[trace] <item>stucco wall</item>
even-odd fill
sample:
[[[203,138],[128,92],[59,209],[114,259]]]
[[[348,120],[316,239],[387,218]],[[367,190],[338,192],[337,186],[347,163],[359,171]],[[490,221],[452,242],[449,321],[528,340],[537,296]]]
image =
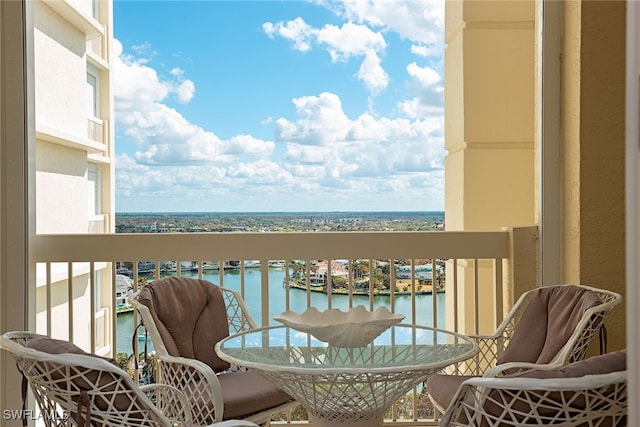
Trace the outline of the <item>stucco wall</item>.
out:
[[[88,219],[87,182],[86,177],[87,163],[86,152],[46,142],[37,141],[36,146],[36,233],[87,233]]]
[[[87,137],[87,113],[86,60],[84,56],[86,48],[86,36],[66,21],[45,4],[35,1],[34,6],[34,56],[35,96],[37,100],[35,105],[37,126],[43,126],[81,137]]]
[[[625,102],[625,1],[583,1],[565,3],[564,16],[562,79],[563,94],[562,111],[563,139],[562,143],[563,167],[563,278],[566,283],[577,283],[609,289],[624,294],[625,282],[625,139],[624,128]],[[623,305],[614,310],[608,321],[610,349],[625,348],[625,311]]]

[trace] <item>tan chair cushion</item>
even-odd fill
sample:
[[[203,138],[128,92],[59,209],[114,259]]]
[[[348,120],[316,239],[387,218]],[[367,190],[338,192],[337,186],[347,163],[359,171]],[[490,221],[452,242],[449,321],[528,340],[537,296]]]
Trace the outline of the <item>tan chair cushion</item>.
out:
[[[290,396],[261,375],[253,371],[242,371],[222,374],[218,375],[222,390],[224,405],[223,417],[225,420],[237,418],[245,418],[253,414],[273,408],[292,400]],[[211,405],[213,404],[208,386],[205,380],[187,388],[187,394],[191,396],[199,396],[199,402],[193,406]],[[212,420],[203,420],[208,423],[214,422]],[[197,391],[192,389],[197,387]]]
[[[587,375],[605,374],[612,372],[617,372],[626,370],[626,350],[623,350],[592,357],[583,361],[576,362],[557,369],[549,370],[533,370],[507,376],[517,378],[536,378],[543,379],[581,377]],[[461,384],[473,376],[449,375],[437,374],[428,378],[426,382],[426,387],[428,392],[431,396],[441,407],[446,408],[448,407]]]
[[[516,326],[513,336],[504,352],[497,360],[497,365],[509,362],[528,362],[540,364],[550,363],[570,338],[586,310],[602,303],[597,293],[574,285],[566,285],[566,286],[542,288],[534,295],[524,311]]]
[[[89,356],[105,360],[118,367],[117,362],[113,359],[103,357],[86,352],[71,342],[62,340],[54,339],[43,335],[33,337],[27,342],[26,347],[49,354],[73,354]],[[100,388],[104,391],[114,391],[115,387],[111,385],[117,377],[117,374],[108,371],[92,370],[87,369],[87,372],[82,376],[77,376],[70,381],[80,390],[91,390],[96,388]],[[115,397],[113,404],[117,410],[127,410],[130,406],[130,396],[121,395]],[[110,403],[102,396],[93,396],[95,405],[101,410],[105,411],[109,410]],[[64,371],[60,370],[51,370],[49,381],[58,382],[64,378]],[[64,384],[60,384],[59,387],[64,387]],[[135,413],[130,416],[136,417]],[[127,375],[123,371],[122,375]],[[72,415],[75,417],[75,411]]]
[[[531,378],[546,379],[571,378],[622,371],[626,370],[626,350],[620,351],[597,356],[552,370],[533,370],[508,376],[514,380],[513,390],[518,390],[518,378]],[[445,409],[449,406],[457,390],[464,381],[473,377],[467,376],[445,375],[434,375],[427,380],[427,389],[433,399]],[[506,404],[524,414],[530,413],[531,409],[528,402],[521,400],[514,402],[506,399],[511,399],[513,395],[508,392],[494,390],[489,393],[484,410],[498,418],[502,412],[500,405]],[[560,402],[570,402],[570,406],[577,411],[583,410],[586,406],[583,398],[572,399],[570,394],[565,393],[563,397],[558,393],[554,393],[546,398]],[[544,416],[553,416],[552,410],[543,407],[536,410]],[[469,405],[475,404],[470,395],[466,401]],[[466,419],[463,415],[457,422],[466,423]],[[487,421],[483,420],[480,425],[483,427],[488,425]],[[611,422],[605,423],[601,427],[611,426]],[[624,420],[616,425],[626,425]],[[498,422],[497,426],[503,425]]]
[[[547,379],[552,378],[575,378],[587,375],[607,374],[608,373],[626,371],[626,357],[627,349],[596,356],[555,369],[551,370],[533,370],[511,375],[508,377],[531,378]]]
[[[214,349],[216,343],[229,335],[227,312],[222,293],[217,286],[205,280],[180,277],[168,277],[155,280],[141,289],[138,298],[139,302],[148,307],[165,346],[170,355],[200,360],[210,366],[216,373],[230,368],[230,364],[217,356]]]
[[[426,389],[433,400],[443,408],[447,408],[453,399],[456,392],[462,383],[466,380],[474,376],[450,375],[436,374],[429,377],[426,382]],[[471,404],[474,402],[468,402]]]
[[[542,416],[551,418],[556,415],[556,410],[551,406],[554,401],[559,406],[567,405],[577,413],[586,409],[588,405],[583,395],[576,395],[572,392],[555,392],[548,394],[546,389],[539,392],[540,398],[536,399],[537,391],[531,391],[526,399],[515,399],[516,394],[495,390],[490,392],[485,405],[485,411],[497,417],[502,413],[502,406],[506,405],[517,410],[522,414],[533,413],[530,402],[538,400],[548,403],[537,407],[536,412]],[[534,370],[508,376],[514,379],[514,390],[518,389],[517,379],[522,378],[550,379],[575,378],[591,375],[606,374],[626,370],[626,349],[594,357],[567,365],[563,367],[551,370]],[[613,421],[609,419],[601,421],[600,427],[609,427],[613,425]],[[624,419],[615,424],[620,426],[627,425]],[[608,388],[603,394],[611,393],[613,388]],[[585,422],[575,427],[588,427]]]
[[[71,342],[52,338],[44,335],[36,335],[26,343],[26,347],[49,354],[63,354],[67,353],[72,354],[77,354],[90,356],[105,360],[118,367],[118,365],[115,359],[100,356],[86,352]]]

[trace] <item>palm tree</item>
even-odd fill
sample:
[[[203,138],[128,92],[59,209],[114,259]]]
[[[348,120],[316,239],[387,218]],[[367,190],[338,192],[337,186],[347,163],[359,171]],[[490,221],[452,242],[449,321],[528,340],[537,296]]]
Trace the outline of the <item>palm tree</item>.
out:
[[[292,278],[295,280],[299,279],[302,275],[304,277],[305,267],[304,263],[297,261],[293,261],[292,264]]]

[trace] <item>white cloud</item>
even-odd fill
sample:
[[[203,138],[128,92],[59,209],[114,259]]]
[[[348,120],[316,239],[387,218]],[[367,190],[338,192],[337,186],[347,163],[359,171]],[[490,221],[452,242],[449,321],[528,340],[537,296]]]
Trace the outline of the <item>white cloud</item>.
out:
[[[194,83],[190,80],[185,80],[175,87],[175,91],[177,95],[179,102],[184,103],[188,103],[193,98],[195,91],[195,87]]]
[[[245,180],[245,185],[255,185],[253,184],[263,185],[270,184],[278,186],[289,184],[293,178],[291,174],[281,168],[282,167],[274,162],[263,160],[257,160],[259,161],[248,163],[241,163],[228,168],[227,175],[232,178],[241,178]]]
[[[407,116],[411,118],[420,118],[438,116],[442,117],[444,110],[441,106],[436,106],[430,105],[424,102],[424,99],[416,97],[409,100],[406,100],[398,104],[398,109],[402,112]]]
[[[358,78],[363,81],[368,90],[374,95],[376,95],[386,89],[389,83],[389,76],[382,67],[380,59],[374,51],[369,51],[366,55],[364,60],[357,74]]]
[[[414,54],[421,57],[425,57],[429,56],[430,52],[430,51],[429,47],[421,44],[414,44],[410,47],[410,51]]]
[[[295,49],[304,52],[308,51],[315,32],[302,18],[299,17],[287,22],[279,22],[275,24],[269,22],[263,23],[263,30],[271,39],[278,35],[293,42]]]
[[[433,69],[429,67],[419,67],[415,62],[407,65],[407,71],[409,75],[413,77],[419,82],[426,88],[432,87],[438,83],[442,80],[439,74]]]
[[[114,62],[114,68],[118,78],[114,80],[114,94],[117,108],[132,108],[137,109],[152,102],[164,101],[171,94],[175,94],[179,102],[186,103],[191,100],[195,92],[195,86],[193,82],[183,77],[183,70],[175,69],[169,73],[175,78],[173,80],[161,79],[156,70],[147,65],[147,60],[124,54],[122,45],[118,40],[114,40],[114,51],[116,58]],[[138,105],[133,106],[132,103],[138,101]]]
[[[302,18],[299,17],[293,20],[274,24],[270,22],[263,24],[263,30],[271,39],[278,35],[293,42],[294,49],[304,52],[309,51],[314,43],[326,49],[331,58],[332,62],[346,61],[353,57],[364,57],[363,62],[356,76],[374,96],[378,94],[388,86],[388,74],[384,71],[377,53],[385,50],[387,46],[382,34],[374,31],[365,25],[360,25],[349,22],[345,23],[341,26],[327,25],[318,29],[309,26]]]
[[[277,130],[277,138],[284,141],[295,141],[303,144],[316,145],[329,145],[344,140],[344,129],[349,121],[342,109],[341,101],[337,95],[325,92],[317,96],[307,96],[294,99],[293,102],[300,117],[295,123],[283,118],[276,120]]]
[[[406,67],[408,75],[412,77],[412,85],[414,93],[417,95],[412,98],[402,101],[398,104],[398,109],[410,118],[441,117],[444,115],[444,84],[441,75],[434,69],[430,67],[420,67],[415,62],[410,64]]]
[[[381,118],[377,119],[368,114],[364,114],[354,120],[349,119],[342,109],[341,101],[336,94],[324,93],[317,97],[306,97],[293,100],[299,117],[295,122],[282,118],[276,121],[278,126],[277,139],[288,144],[285,159],[287,167],[294,175],[303,171],[307,177],[306,167],[313,166],[312,175],[329,180],[359,177],[374,177],[381,178],[405,172],[424,173],[442,168],[441,158],[444,154],[442,134],[443,123],[441,118],[418,120]]]
[[[443,39],[444,19],[444,0],[370,0],[366,1],[358,0],[342,0],[341,5],[347,18],[360,22],[364,22],[387,31],[397,32],[402,38],[416,42],[429,47],[436,53],[441,53],[444,45]]]
[[[322,45],[326,46],[333,61],[346,60],[354,56],[365,56],[373,52],[383,51],[386,47],[386,43],[382,34],[373,31],[365,25],[359,25],[349,22],[340,27],[333,25],[326,25],[321,29],[316,32],[317,36],[317,41]]]
[[[265,157],[270,155],[273,151],[275,147],[275,143],[272,141],[265,141],[254,137],[250,135],[237,135],[228,140],[222,142],[221,147],[221,152],[225,154],[249,156]]]
[[[116,120],[120,133],[137,144],[138,150],[133,157],[142,164],[167,165],[204,164],[214,162],[229,163],[236,156],[267,156],[274,150],[274,142],[265,141],[246,135],[239,135],[223,141],[212,132],[192,123],[179,112],[165,104],[170,94],[175,93],[182,102],[190,101],[195,91],[195,86],[192,81],[184,78],[184,71],[178,68],[172,69],[169,74],[178,79],[173,81],[162,79],[155,70],[147,64],[123,53],[122,45],[116,41],[116,52],[118,56],[114,65],[114,93],[116,109]]]

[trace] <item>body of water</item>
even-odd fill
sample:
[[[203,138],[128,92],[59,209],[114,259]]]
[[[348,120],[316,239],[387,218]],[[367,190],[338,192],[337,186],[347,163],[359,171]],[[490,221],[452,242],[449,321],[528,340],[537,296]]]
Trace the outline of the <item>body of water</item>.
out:
[[[433,304],[432,295],[415,295],[416,317],[412,319],[412,297],[407,295],[399,295],[394,298],[394,312],[406,315],[404,323],[414,323],[427,326],[433,326]],[[261,284],[261,270],[257,269],[245,269],[245,302],[253,318],[260,324],[262,303]],[[286,310],[286,294],[287,290],[283,285],[285,273],[284,269],[269,269],[269,297],[270,317]],[[117,352],[132,353],[132,340],[135,320],[132,312],[117,315]],[[289,291],[289,309],[298,312],[305,312],[307,305],[307,292],[296,288]],[[240,291],[241,287],[241,275],[239,270],[226,270],[223,279],[225,287]],[[437,314],[437,327],[445,328],[445,293],[436,294]],[[311,292],[311,305],[321,311],[328,309],[328,296],[323,293],[317,293]],[[331,308],[343,310],[347,310],[349,306],[348,295],[332,295]],[[391,310],[390,297],[386,296],[375,296],[374,301],[374,309],[380,306],[384,306]],[[362,305],[369,309],[369,296],[354,295],[353,300],[353,306]],[[218,271],[204,273],[203,278],[217,284],[220,283]],[[190,277],[197,277],[197,272],[183,272],[181,276]],[[270,324],[276,325],[281,323],[271,319]],[[143,341],[139,341],[141,350]]]

